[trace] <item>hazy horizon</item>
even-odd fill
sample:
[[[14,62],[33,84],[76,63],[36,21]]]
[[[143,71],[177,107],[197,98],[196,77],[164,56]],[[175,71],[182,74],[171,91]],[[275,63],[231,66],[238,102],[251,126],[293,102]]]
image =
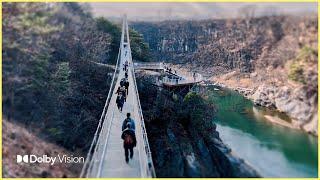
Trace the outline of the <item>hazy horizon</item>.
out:
[[[245,14],[256,17],[263,16],[284,14],[287,15],[302,15],[312,13],[317,13],[317,3],[213,3],[215,2],[209,3],[162,3],[122,3],[106,2],[102,3],[88,3],[91,7],[94,16],[101,16],[112,19],[117,19],[121,18],[123,14],[127,14],[130,21],[152,21],[175,20],[198,20],[205,19],[228,18],[234,18],[244,16]]]

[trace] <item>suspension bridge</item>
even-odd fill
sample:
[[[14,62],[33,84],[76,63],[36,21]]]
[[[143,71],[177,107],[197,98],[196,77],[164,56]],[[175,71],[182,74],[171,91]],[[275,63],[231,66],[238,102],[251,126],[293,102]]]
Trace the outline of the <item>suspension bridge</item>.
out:
[[[122,24],[122,29],[120,45],[117,61],[110,88],[100,120],[92,142],[88,152],[87,157],[81,172],[80,177],[94,178],[115,177],[132,177],[147,178],[156,177],[146,131],[141,107],[139,97],[134,70],[134,65],[132,58],[127,18],[124,16]],[[137,141],[137,145],[134,149],[134,156],[127,164],[125,160],[125,154],[121,137],[122,130],[121,127],[127,113],[131,113],[131,118],[134,119],[136,126],[135,132]],[[128,80],[129,84],[128,95],[121,113],[116,106],[116,100],[117,96],[116,91],[120,84],[121,79],[125,77],[125,72],[122,65],[127,61],[128,63]],[[179,79],[180,84],[187,82],[190,83],[191,81],[184,77],[176,74]],[[154,64],[151,66],[145,67],[145,69],[149,68],[153,69],[162,68],[160,64]],[[167,80],[166,83],[171,83],[171,80]]]
[[[99,123],[89,150],[80,177],[90,177],[94,178],[107,177],[155,177],[155,171],[154,169],[143,118],[136,82],[133,66],[131,52],[128,26],[126,17],[124,17],[122,25],[122,31],[119,52],[116,66],[111,85]],[[121,128],[123,120],[125,119],[128,112],[131,113],[132,119],[135,119],[137,145],[134,149],[134,156],[127,164],[125,161],[123,142],[121,138]],[[116,105],[116,92],[121,80],[125,73],[122,66],[127,60],[129,63],[128,78],[129,84],[128,95],[125,103],[124,104],[122,112],[119,111]]]

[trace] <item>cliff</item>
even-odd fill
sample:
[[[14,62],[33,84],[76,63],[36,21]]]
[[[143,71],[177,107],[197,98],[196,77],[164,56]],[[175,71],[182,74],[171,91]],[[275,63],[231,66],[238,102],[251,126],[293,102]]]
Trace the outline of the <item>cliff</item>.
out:
[[[253,168],[246,164],[243,160],[232,155],[231,149],[223,143],[219,136],[219,132],[216,129],[216,125],[212,121],[214,115],[215,109],[213,105],[206,102],[201,96],[194,93],[189,93],[184,97],[177,95],[173,95],[165,90],[151,84],[158,77],[155,75],[151,76],[150,74],[140,73],[137,76],[139,93],[144,95],[140,97],[147,132],[157,177],[259,177],[259,175]]]
[[[250,72],[254,70],[259,59],[262,66],[272,64],[276,66],[289,59],[294,57],[299,47],[309,43],[313,48],[318,43],[314,37],[317,31],[317,20],[316,16],[306,17],[278,16],[266,17],[247,19],[206,20],[198,21],[178,21],[148,22],[142,22],[132,23],[132,27],[144,36],[145,41],[149,44],[150,49],[155,61],[161,61],[177,63],[186,63],[197,66],[197,64],[204,65],[210,65],[211,68],[215,66],[228,70],[239,69],[243,72]],[[276,47],[283,47],[278,53],[274,52]],[[213,73],[222,73],[217,70]],[[268,61],[265,61],[266,57],[268,57]],[[212,71],[209,71],[210,75],[212,75]],[[261,58],[262,54],[265,57]]]
[[[132,24],[133,28],[143,34],[144,38],[149,44],[155,61],[163,61],[168,62],[185,71],[196,71],[204,75],[209,81],[220,84],[239,91],[258,105],[274,108],[286,113],[293,119],[291,124],[317,136],[317,82],[317,43],[317,19],[315,14],[303,17],[289,16],[276,16],[246,19],[207,20],[203,21],[170,21],[154,23],[141,22]]]

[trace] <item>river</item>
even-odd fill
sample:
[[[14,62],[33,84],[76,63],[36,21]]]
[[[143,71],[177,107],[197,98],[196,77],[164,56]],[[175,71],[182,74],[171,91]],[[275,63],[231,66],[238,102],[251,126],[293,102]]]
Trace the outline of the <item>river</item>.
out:
[[[226,90],[217,90],[209,89],[209,100],[214,102],[218,110],[214,121],[217,125],[217,129],[223,142],[227,144],[231,148],[233,153],[244,160],[253,167],[264,177],[317,177],[317,173],[318,165],[317,161],[318,157],[317,152],[317,138],[304,132],[274,124],[265,119],[264,115],[269,115],[282,118],[287,121],[291,120],[281,113],[263,108],[254,106],[253,103],[234,91]]]

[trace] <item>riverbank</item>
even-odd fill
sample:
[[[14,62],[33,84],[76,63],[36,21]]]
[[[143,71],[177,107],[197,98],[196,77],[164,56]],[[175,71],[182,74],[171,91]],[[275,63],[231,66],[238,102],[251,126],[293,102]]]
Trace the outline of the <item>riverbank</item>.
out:
[[[289,116],[291,120],[289,124],[284,122],[282,119],[276,119],[268,117],[266,119],[274,123],[295,129],[299,129],[304,131],[315,136],[318,136],[317,125],[317,105],[317,94],[309,95],[308,91],[308,87],[293,82],[289,82],[285,85],[276,85],[268,82],[262,83],[257,83],[250,79],[250,76],[254,76],[256,74],[250,75],[240,75],[236,72],[233,72],[222,76],[218,76],[211,79],[211,81],[222,87],[225,87],[236,91],[253,102],[256,105],[276,110]]]
[[[289,123],[278,117],[268,116],[270,115],[265,115],[263,116],[271,122],[285,127],[286,127],[294,129],[299,129],[299,127],[297,127]]]
[[[206,87],[206,95],[209,101],[212,101],[216,106],[217,112],[213,120],[217,125],[217,129],[223,142],[229,146],[237,156],[244,159],[264,177],[317,177],[318,164],[317,159],[318,159],[317,138],[300,130],[295,129],[276,124],[266,119],[266,115],[275,119],[281,118],[285,122],[289,124],[291,120],[282,113],[263,107],[254,105],[252,101],[244,97],[235,91],[226,89],[214,90],[217,88],[211,87]]]
[[[250,166],[242,159],[233,155],[232,150],[222,141],[216,128],[216,124],[211,121],[214,116],[216,111],[213,105],[208,103],[200,96],[194,93],[189,93],[184,97],[177,95],[173,95],[165,90],[153,84],[157,77],[141,72],[137,74],[137,81],[140,94],[144,94],[140,98],[151,150],[154,164],[156,171],[157,177],[260,177],[259,173]]]
[[[315,85],[309,86],[291,81],[285,78],[286,74],[280,69],[272,70],[272,73],[255,72],[251,73],[242,73],[238,71],[234,71],[220,75],[212,75],[205,72],[208,72],[205,67],[192,68],[191,64],[178,64],[180,65],[170,64],[174,69],[178,69],[179,71],[188,72],[195,71],[199,73],[203,73],[204,77],[206,77],[206,82],[223,88],[227,88],[236,91],[248,99],[252,101],[255,105],[264,107],[279,111],[280,113],[284,113],[289,116],[291,120],[290,124],[282,123],[281,119],[277,121],[271,118],[265,118],[269,121],[281,125],[286,124],[287,127],[295,129],[299,129],[315,136],[318,136],[318,131],[317,127],[318,121],[317,107],[318,109],[316,87]],[[311,73],[309,82],[317,82],[317,76],[314,76],[314,73]],[[270,74],[264,78],[261,74]]]

